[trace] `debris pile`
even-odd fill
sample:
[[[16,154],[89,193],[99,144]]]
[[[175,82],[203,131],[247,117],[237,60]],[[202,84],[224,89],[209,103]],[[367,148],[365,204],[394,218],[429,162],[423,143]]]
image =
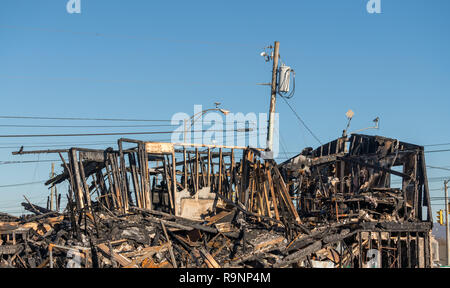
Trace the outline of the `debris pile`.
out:
[[[145,142],[129,139],[118,139],[118,149],[97,150],[76,148],[66,150],[20,151],[14,154],[45,153],[59,153],[62,163],[62,172],[46,182],[47,186],[69,181],[68,205],[62,214],[30,203],[23,203],[23,207],[35,215],[18,217],[0,213],[0,265],[4,267],[131,267],[135,268],[186,267],[430,267],[430,244],[431,216],[423,147],[377,136],[353,135],[349,138],[340,138],[315,150],[308,148],[295,157],[279,165],[273,160],[267,159],[264,151],[253,148]],[[393,187],[392,175],[399,177],[399,188]],[[422,216],[422,207],[427,207],[427,219]],[[242,154],[240,161],[236,161],[238,150]],[[189,145],[196,150],[186,149]]]

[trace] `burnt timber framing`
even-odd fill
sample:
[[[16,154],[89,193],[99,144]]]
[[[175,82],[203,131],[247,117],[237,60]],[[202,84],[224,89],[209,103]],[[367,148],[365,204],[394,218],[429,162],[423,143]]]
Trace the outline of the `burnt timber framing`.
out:
[[[286,175],[290,193],[294,198],[301,218],[305,221],[342,223],[362,220],[366,221],[353,241],[358,241],[359,250],[359,261],[352,263],[359,267],[363,266],[365,251],[374,247],[381,247],[380,267],[430,267],[430,233],[432,226],[431,208],[423,147],[383,137],[353,134],[350,138],[340,138],[315,149],[306,149],[300,154],[280,164],[280,170]],[[424,207],[427,213],[423,214]]]
[[[173,234],[172,229],[204,231],[202,233],[217,233],[231,237],[246,237],[237,235],[234,226],[242,226],[236,217],[216,227],[200,224],[207,219],[221,219],[222,215],[244,215],[260,225],[283,231],[285,242],[280,242],[283,237],[268,241],[264,249],[247,252],[244,244],[240,257],[231,257],[225,265],[250,265],[256,261],[270,267],[320,267],[330,261],[337,267],[431,267],[430,232],[432,228],[430,202],[423,147],[377,136],[353,135],[349,138],[340,138],[316,149],[308,148],[298,155],[281,164],[262,158],[261,149],[238,147],[175,143],[147,142],[123,138],[118,140],[118,149],[95,150],[75,147],[63,150],[19,151],[12,154],[47,153],[58,153],[62,161],[63,172],[47,181],[45,185],[54,185],[69,180],[68,208],[74,234],[79,233],[78,223],[88,214],[97,228],[96,211],[108,211],[116,215],[145,214],[148,220],[162,225],[168,240],[168,233],[189,249],[181,236]],[[201,250],[210,267],[217,266],[207,251]],[[374,248],[379,251],[377,263],[369,261]],[[169,262],[176,263],[171,249]],[[269,265],[268,258],[276,261]],[[224,243],[214,256],[223,249]],[[163,217],[159,221],[155,216]]]
[[[161,211],[175,215],[180,215],[184,198],[211,200],[207,202],[227,202],[238,203],[250,213],[255,213],[264,217],[274,217],[275,222],[280,220],[279,211],[284,211],[285,216],[290,214],[296,223],[302,223],[288,193],[287,187],[275,162],[262,160],[259,156],[260,150],[242,147],[146,142],[123,138],[118,140],[118,150],[111,149],[99,150],[80,148],[71,148],[67,150],[49,150],[21,152],[22,153],[59,153],[63,162],[64,171],[46,182],[45,185],[55,185],[69,179],[70,187],[69,196],[73,201],[77,211],[91,210],[93,205],[99,205],[108,209],[127,213],[130,207]],[[242,151],[242,161],[235,162],[237,151]],[[67,164],[62,156],[62,152],[67,153]],[[93,194],[97,194],[96,201],[92,201]],[[126,149],[122,148],[127,144],[133,146]],[[220,199],[215,199],[217,193]],[[178,145],[182,149],[175,149]],[[194,149],[188,149],[191,145]]]

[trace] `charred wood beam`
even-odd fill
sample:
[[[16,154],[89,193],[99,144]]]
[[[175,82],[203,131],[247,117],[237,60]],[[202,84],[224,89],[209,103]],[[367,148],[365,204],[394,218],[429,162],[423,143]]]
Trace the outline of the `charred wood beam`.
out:
[[[218,197],[222,199],[226,203],[235,207],[240,211],[247,215],[259,218],[264,220],[268,220],[276,223],[283,224],[282,222],[273,218],[265,216],[260,215],[249,211],[244,208],[246,207],[241,207],[241,206],[235,203],[223,196],[218,194],[216,194]],[[241,205],[243,206],[242,203]]]
[[[361,225],[365,231],[388,231],[397,232],[395,231],[410,232],[414,231],[421,232],[427,232],[431,230],[432,226],[432,222],[416,222],[418,223],[410,222],[404,222],[400,223],[392,222],[364,222],[359,224]]]
[[[319,240],[313,243],[305,248],[293,253],[293,254],[289,255],[284,258],[279,262],[274,264],[273,266],[274,268],[278,268],[285,267],[291,264],[296,263],[303,260],[308,256],[322,248],[322,242],[323,241]]]
[[[20,204],[24,207],[25,211],[26,210],[36,214],[37,215],[45,214],[50,213],[57,213],[54,211],[52,211],[34,204],[24,202]]]
[[[42,214],[41,214],[24,219],[23,219],[19,222],[22,224],[30,222],[33,222],[37,220],[43,219],[48,217],[52,217],[56,216],[61,215],[60,213],[53,211],[49,212],[46,213]],[[28,204],[26,203],[21,203],[24,204]]]
[[[134,207],[130,207],[130,210],[140,212],[149,215],[156,215],[161,216],[165,218],[164,223],[168,226],[172,225],[166,223],[172,223],[182,225],[179,227],[184,227],[183,230],[187,227],[191,228],[187,230],[191,230],[196,229],[206,232],[213,233],[218,233],[218,230],[216,228],[203,225],[199,224],[194,221],[181,217],[173,215],[159,211],[145,209]],[[171,219],[176,221],[177,222],[172,222],[166,221],[166,220]]]
[[[409,179],[414,180],[411,176],[394,170],[382,167],[378,165],[374,164],[370,164],[365,162],[361,160],[356,158],[344,157],[336,157],[340,160],[357,164],[371,168],[376,170],[381,171],[395,175],[400,177]]]
[[[34,154],[45,154],[58,153],[69,152],[69,149],[58,149],[54,150],[43,150],[25,151],[20,151],[12,152],[12,155],[17,155]]]
[[[0,212],[0,219],[4,218],[7,219],[15,220],[19,218],[18,217],[2,212]]]

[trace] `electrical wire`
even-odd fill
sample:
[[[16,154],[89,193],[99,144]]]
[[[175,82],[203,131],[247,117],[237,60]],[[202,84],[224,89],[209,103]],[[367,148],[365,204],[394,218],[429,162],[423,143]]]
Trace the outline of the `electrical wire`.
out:
[[[63,33],[76,35],[89,36],[93,36],[96,38],[104,37],[105,38],[114,38],[119,39],[138,40],[161,41],[183,44],[191,44],[227,46],[231,46],[236,47],[236,46],[249,47],[257,47],[257,45],[255,44],[246,43],[234,41],[217,41],[190,39],[184,39],[184,40],[169,38],[161,38],[151,37],[144,35],[115,34],[113,33],[86,32],[75,31],[71,30],[56,29],[50,28],[18,26],[10,25],[0,25],[0,29],[10,29],[27,31],[40,32]]]
[[[16,119],[39,120],[53,120],[76,121],[107,121],[130,122],[172,122],[172,120],[156,119],[141,119],[119,118],[101,118],[79,117],[58,117],[36,116],[20,116],[4,115],[0,115],[0,119]],[[133,127],[162,127],[181,126],[178,124],[168,124],[146,125],[79,125],[34,125],[12,124],[1,124],[0,127],[27,127],[34,128],[32,127],[53,128],[96,128]],[[229,122],[217,121],[213,121],[217,124],[221,124],[226,126],[230,125],[234,125],[237,123],[241,123],[248,124],[254,126],[257,124],[250,121],[237,121]]]
[[[4,127],[25,128],[127,128],[148,127],[167,127],[180,126],[178,125],[173,124],[149,125],[28,125],[8,124],[0,124],[0,127]]]
[[[62,160],[60,159],[56,159],[58,160],[38,160],[20,161],[0,161],[0,165],[17,164],[25,164],[32,163],[53,162],[58,162]]]
[[[101,136],[124,135],[138,135],[161,134],[170,134],[176,131],[152,131],[150,132],[146,131],[144,132],[123,132],[101,133],[89,133],[67,134],[25,134],[19,135],[21,134],[13,135],[0,135],[0,138],[17,138],[38,137],[70,137],[93,136]],[[206,130],[201,130],[187,131],[190,132],[226,132],[226,130],[212,130],[204,129]],[[234,132],[249,132],[247,131],[240,131],[239,129],[235,129]]]
[[[70,117],[57,117],[35,116],[18,116],[4,115],[0,115],[1,120],[2,119],[23,119],[44,120],[59,120],[92,121],[112,121],[133,122],[171,122],[171,120],[165,120],[145,119],[139,119],[117,118],[102,118]]]
[[[428,168],[437,169],[448,171],[450,171],[450,169],[442,167],[431,166],[427,165]]]
[[[94,142],[92,143],[63,143],[52,145],[51,144],[45,145],[30,145],[19,143],[15,146],[0,146],[0,149],[20,149],[22,145],[24,148],[41,148],[62,147],[66,147],[87,146],[92,146],[109,145],[113,145],[118,143],[116,142]],[[152,139],[152,141],[172,141],[172,139],[166,138],[164,139]],[[194,140],[203,139],[203,137],[192,137],[189,139]],[[248,137],[248,135],[238,135],[234,138],[238,139],[236,138]],[[257,135],[264,135],[267,133],[257,133]],[[37,143],[40,144],[46,144],[44,143]]]
[[[149,127],[172,127],[176,126],[177,127],[181,125],[173,124],[167,124],[145,125],[30,125],[8,124],[0,124],[0,127],[4,127],[25,128],[128,128]],[[231,125],[235,125],[235,123],[228,123],[223,122],[218,124],[222,124],[226,126]]]
[[[423,153],[435,153],[446,152],[450,152],[450,149],[444,149],[442,150],[438,150],[426,151]]]
[[[450,179],[450,176],[444,176],[442,177],[428,177],[428,182],[442,182],[448,179]],[[390,183],[395,184],[400,184],[403,182],[400,180],[394,180]]]
[[[300,117],[296,111],[295,110],[284,97],[281,97],[289,107],[294,114],[300,122],[308,131],[315,139],[316,141],[320,143],[320,145],[323,145],[321,141],[319,139],[311,130],[306,124]]]
[[[0,188],[14,187],[23,186],[33,185],[43,183],[44,183],[48,180],[42,180],[40,181],[29,182],[23,183],[12,184],[4,185],[0,185]]]
[[[136,83],[174,85],[178,85],[211,86],[222,86],[249,87],[253,87],[255,83],[248,82],[226,81],[228,82],[210,81],[184,81],[162,80],[135,79],[107,79],[71,77],[37,77],[33,76],[13,75],[4,75],[0,74],[0,78],[17,80],[18,79],[24,80],[45,81],[84,81],[98,83],[117,83],[121,84]]]
[[[450,143],[441,143],[439,144],[432,144],[422,145],[426,147],[439,146],[445,146],[450,145]]]
[[[446,150],[436,150],[428,151],[424,151],[424,153],[431,153],[446,152],[450,152],[450,149]],[[301,152],[295,151],[290,151],[286,153],[290,154],[298,154]],[[446,169],[447,171],[447,168],[441,167],[432,167],[430,168],[442,169]]]

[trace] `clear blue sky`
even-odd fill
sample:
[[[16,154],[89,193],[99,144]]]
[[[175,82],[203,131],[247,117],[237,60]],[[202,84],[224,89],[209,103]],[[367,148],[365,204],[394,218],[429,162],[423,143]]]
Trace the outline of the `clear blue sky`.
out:
[[[281,43],[281,57],[297,72],[297,90],[291,102],[305,122],[324,143],[339,136],[346,125],[345,111],[352,109],[355,113],[351,128],[358,129],[372,125],[372,118],[380,117],[381,130],[368,132],[422,145],[450,143],[449,123],[450,91],[450,0],[382,0],[382,14],[367,14],[366,0],[216,1],[156,1],[82,0],[82,14],[66,13],[66,0],[2,0],[0,7],[0,93],[2,102],[0,115],[117,118],[168,119],[176,112],[192,113],[194,103],[210,107],[217,101],[233,112],[268,112],[270,90],[255,83],[270,82],[270,65],[259,55],[263,48],[277,40]],[[58,159],[53,155],[12,156],[11,152],[19,147],[42,146],[53,143],[79,143],[114,142],[117,137],[66,137],[62,138],[0,138],[0,161]],[[287,151],[299,151],[306,146],[318,146],[316,142],[300,124],[283,101],[278,100],[277,110],[280,114],[280,132]],[[0,185],[39,181],[48,177],[51,163],[44,162],[20,165],[0,165]],[[47,191],[43,184],[12,188],[0,186],[0,211],[21,212],[17,203],[24,195],[45,206]],[[24,128],[0,127],[0,134],[100,132],[107,131],[148,131],[154,128]],[[103,124],[98,122],[38,121],[0,118],[0,124],[87,125]],[[427,165],[450,168],[450,152],[427,154]],[[450,171],[428,169],[429,177],[450,176]],[[432,189],[442,188],[442,181],[429,181]],[[433,147],[427,146],[426,150],[449,149],[450,145]],[[161,139],[165,136],[143,136],[139,139]],[[441,196],[443,191],[432,191],[432,196]]]

